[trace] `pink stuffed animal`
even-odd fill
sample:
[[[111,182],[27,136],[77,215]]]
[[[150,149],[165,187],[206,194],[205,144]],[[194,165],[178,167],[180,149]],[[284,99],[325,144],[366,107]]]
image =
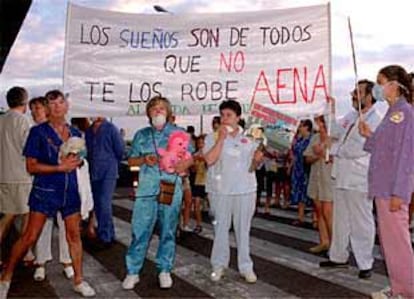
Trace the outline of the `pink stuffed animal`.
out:
[[[160,157],[160,169],[168,173],[174,173],[175,169],[175,165],[180,161],[187,160],[191,158],[191,154],[187,151],[190,140],[190,136],[183,131],[175,131],[170,135],[166,149],[162,148],[158,148],[158,153]]]

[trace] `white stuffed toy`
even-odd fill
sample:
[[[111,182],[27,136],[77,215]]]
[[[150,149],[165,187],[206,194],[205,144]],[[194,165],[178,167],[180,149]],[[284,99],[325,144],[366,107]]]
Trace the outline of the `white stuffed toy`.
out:
[[[74,154],[78,155],[82,159],[86,158],[86,146],[85,141],[83,138],[77,137],[71,137],[65,142],[64,142],[60,148],[59,154],[59,158],[65,157],[69,155],[70,154]]]
[[[90,210],[91,212],[94,206],[90,182],[89,168],[86,159],[86,148],[85,139],[78,137],[71,137],[65,142],[64,142],[60,148],[59,155],[59,159],[66,157],[70,154],[78,155],[80,159],[83,159],[83,165],[76,169],[78,185],[78,189],[81,201],[81,216],[84,220],[88,218]]]

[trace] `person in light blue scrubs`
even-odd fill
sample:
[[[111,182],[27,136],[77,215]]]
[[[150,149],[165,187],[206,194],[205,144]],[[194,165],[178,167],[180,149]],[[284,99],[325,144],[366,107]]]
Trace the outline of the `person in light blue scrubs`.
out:
[[[183,193],[182,186],[182,179],[178,174],[186,171],[193,163],[192,159],[185,161],[178,162],[175,168],[175,172],[170,174],[159,170],[157,149],[166,148],[169,137],[174,131],[183,130],[166,121],[172,117],[171,103],[165,98],[157,96],[151,99],[146,106],[146,112],[151,125],[138,131],[134,137],[128,162],[130,166],[140,166],[139,179],[132,219],[132,240],[126,255],[126,262],[127,274],[122,285],[124,289],[132,289],[139,281],[139,274],[143,266],[150,239],[157,221],[160,229],[159,240],[159,245],[156,257],[156,263],[160,288],[171,288],[173,282],[170,274],[174,264],[176,248],[175,236],[179,218]],[[160,191],[160,180],[175,183],[175,191],[171,205],[159,203],[157,197]],[[190,144],[188,151],[193,151]]]

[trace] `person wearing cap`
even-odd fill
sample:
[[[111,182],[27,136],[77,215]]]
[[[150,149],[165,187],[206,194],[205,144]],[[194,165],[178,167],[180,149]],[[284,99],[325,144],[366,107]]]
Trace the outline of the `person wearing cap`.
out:
[[[375,237],[375,226],[372,200],[368,198],[368,179],[369,153],[363,150],[365,139],[359,134],[358,123],[360,119],[359,108],[361,108],[362,118],[374,131],[381,121],[381,116],[374,105],[376,101],[371,94],[374,83],[368,80],[359,80],[358,89],[354,89],[351,93],[351,99],[354,110],[345,117],[343,123],[338,125],[342,128],[334,159],[332,175],[335,179],[333,214],[333,234],[329,254],[329,260],[320,262],[320,267],[332,268],[348,266],[349,252],[348,247],[351,246],[359,269],[359,278],[364,279],[371,277],[372,268],[374,260],[373,252]],[[360,98],[360,104],[358,100],[358,93]]]
[[[171,274],[174,264],[176,249],[176,233],[182,201],[183,191],[182,179],[179,174],[184,173],[193,163],[192,159],[181,161],[176,164],[174,173],[168,173],[160,169],[157,151],[161,148],[166,148],[170,135],[175,132],[184,130],[168,122],[172,114],[171,104],[167,98],[156,96],[149,101],[146,106],[146,112],[150,125],[136,132],[133,140],[128,162],[130,166],[140,166],[139,180],[131,223],[132,229],[132,239],[126,254],[126,266],[127,274],[122,283],[124,289],[132,289],[139,281],[139,275],[142,269],[151,237],[156,223],[158,222],[160,230],[158,251],[156,257],[156,264],[160,288],[165,289],[171,288],[173,284]],[[170,205],[159,202],[157,198],[160,192],[160,180],[169,182],[175,185],[172,201]],[[193,151],[190,144],[188,150]]]
[[[26,167],[28,172],[33,175],[33,186],[30,193],[29,200],[30,213],[28,226],[26,230],[12,248],[10,257],[0,279],[0,299],[6,298],[15,267],[21,258],[36,242],[48,217],[56,217],[58,211],[62,214],[66,228],[66,235],[73,264],[74,271],[73,282],[74,291],[85,297],[95,296],[95,290],[83,279],[82,266],[82,245],[80,236],[81,204],[76,173],[76,169],[82,164],[80,158],[76,155],[59,156],[60,148],[71,136],[81,137],[80,132],[67,124],[65,118],[69,106],[67,101],[61,92],[53,89],[46,94],[47,104],[49,113],[47,122],[31,128],[23,153],[26,158]]]
[[[375,131],[366,121],[360,121],[359,126],[360,134],[366,138],[364,150],[371,154],[368,175],[368,197],[375,200],[380,241],[389,276],[390,286],[378,292],[372,294],[372,298],[414,298],[414,256],[408,222],[408,208],[414,188],[414,113],[412,104],[412,89],[411,80],[404,68],[397,65],[390,65],[381,69],[377,76],[377,84],[373,89],[373,97],[379,101],[387,101],[389,107],[382,121]]]
[[[250,254],[249,237],[252,218],[255,210],[257,182],[255,176],[255,170],[263,160],[263,152],[258,150],[258,144],[243,135],[243,129],[238,125],[242,111],[239,102],[232,100],[221,102],[219,107],[221,119],[221,125],[217,132],[207,135],[204,150],[205,159],[208,166],[208,172],[206,188],[209,194],[212,212],[215,217],[216,223],[214,227],[214,241],[210,260],[212,267],[211,280],[216,282],[220,280],[224,274],[225,269],[229,266],[230,256],[229,231],[232,220],[237,241],[238,261],[238,268],[240,273],[248,283],[254,283],[258,280],[253,268],[253,264]]]

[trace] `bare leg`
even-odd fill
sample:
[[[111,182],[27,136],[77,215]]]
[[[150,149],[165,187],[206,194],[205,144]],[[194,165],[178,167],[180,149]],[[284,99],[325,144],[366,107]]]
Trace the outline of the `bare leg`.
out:
[[[201,198],[199,197],[198,196],[195,200],[195,214],[196,224],[197,226],[201,226],[202,219],[201,208]]]
[[[12,214],[5,214],[0,220],[0,243],[2,242],[4,238],[7,234],[12,224],[16,217],[16,215]]]
[[[302,223],[306,220],[304,219],[305,217],[305,204],[301,202],[298,205],[298,218],[300,223]]]
[[[32,247],[39,237],[45,223],[47,216],[41,213],[35,212],[30,212],[28,228],[24,233],[14,245],[11,252],[11,255],[4,271],[1,278],[2,281],[10,281],[13,275],[14,269],[18,262],[23,256],[27,251],[28,249]]]
[[[313,204],[312,213],[312,224],[313,228],[317,229],[318,227],[318,215],[317,215],[315,206]]]
[[[288,181],[282,184],[285,186],[283,186],[284,198],[284,203],[282,208],[286,209],[287,208],[289,207],[290,201],[290,182]]]
[[[81,283],[83,278],[82,265],[82,260],[83,252],[80,233],[80,229],[79,224],[80,226],[81,217],[79,213],[77,213],[69,216],[64,219],[65,223],[66,231],[66,237],[68,244],[74,270],[74,284],[77,285]]]
[[[333,208],[333,203],[331,202],[322,202],[322,213],[327,230],[329,243],[329,245],[332,239],[332,234]]]
[[[278,181],[276,179],[275,188],[275,203],[276,207],[279,207],[280,206],[280,202],[282,190],[282,184]]]
[[[23,260],[24,261],[26,266],[29,266],[33,264],[35,259],[35,256],[33,252],[33,247],[29,248],[24,257]],[[23,235],[27,228],[28,227],[30,214],[28,213],[27,213],[23,215],[22,216],[21,231],[21,235]]]
[[[97,238],[96,229],[95,231],[96,221],[96,217],[94,212],[92,210],[89,215],[89,220],[87,230],[87,234],[88,238],[92,239],[96,239]]]
[[[318,225],[320,241],[320,245],[324,245],[329,246],[329,237],[328,228],[324,218],[322,214],[322,205],[321,201],[317,200],[315,200],[315,209],[317,214],[318,220]]]

